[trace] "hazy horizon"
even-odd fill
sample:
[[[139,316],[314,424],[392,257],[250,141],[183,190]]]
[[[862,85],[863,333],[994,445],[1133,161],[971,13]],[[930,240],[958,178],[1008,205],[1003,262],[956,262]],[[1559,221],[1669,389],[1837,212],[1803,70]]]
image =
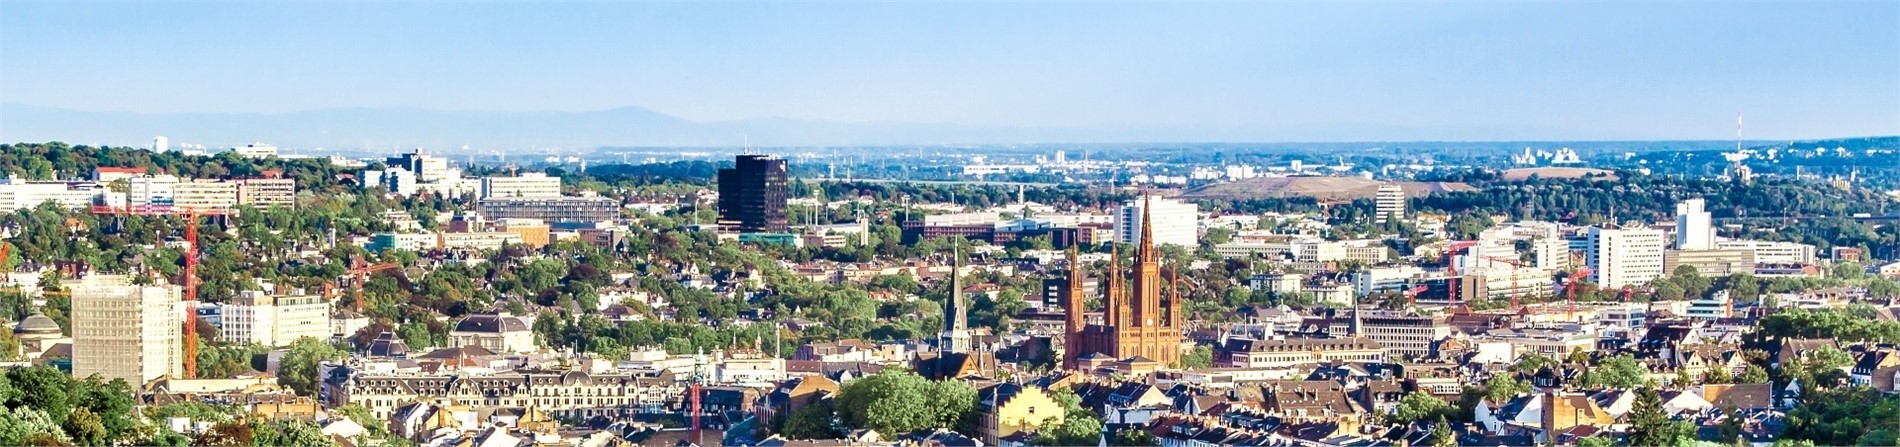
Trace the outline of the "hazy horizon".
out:
[[[503,146],[544,138],[566,138],[560,145],[737,144],[744,134],[760,145],[1017,143],[1187,141],[1418,141],[1733,140],[1736,113],[1745,115],[1745,140],[1796,140],[1900,134],[1900,26],[1900,3],[1865,3],[1212,4],[237,4],[223,3],[7,4],[0,16],[0,102],[19,107],[0,119],[0,137],[116,141],[170,134],[177,141],[308,141],[318,145],[363,144],[364,140],[454,144],[448,132],[473,128],[462,144]],[[387,111],[430,112],[423,123],[470,115],[538,115],[600,118],[573,136],[534,135],[536,126],[494,128],[497,120],[445,122],[429,133],[356,132],[332,126],[381,119]],[[246,120],[175,130],[141,128],[136,119],[174,116],[266,118],[341,111],[378,112],[309,126],[245,129]],[[82,119],[133,118],[131,123],[100,122],[97,129],[17,112],[34,108],[80,111]],[[630,107],[652,112],[633,118],[609,114]]]

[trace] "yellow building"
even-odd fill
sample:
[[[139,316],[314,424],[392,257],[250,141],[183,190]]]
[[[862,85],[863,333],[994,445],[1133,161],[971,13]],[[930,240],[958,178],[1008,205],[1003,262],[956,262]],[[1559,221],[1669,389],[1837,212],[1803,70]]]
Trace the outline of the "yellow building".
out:
[[[1052,427],[1062,422],[1065,414],[1061,404],[1040,388],[1003,383],[979,390],[977,410],[982,424],[983,440],[986,445],[998,445],[1001,439],[1022,432],[1034,432],[1043,427]]]

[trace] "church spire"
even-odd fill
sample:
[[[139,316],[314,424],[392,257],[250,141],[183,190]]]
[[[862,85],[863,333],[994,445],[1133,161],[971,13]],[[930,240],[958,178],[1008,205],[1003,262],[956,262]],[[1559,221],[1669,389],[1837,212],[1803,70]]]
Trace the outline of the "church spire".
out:
[[[943,328],[939,349],[945,353],[966,353],[970,350],[972,342],[968,329],[968,314],[961,280],[962,272],[961,265],[960,246],[953,248],[951,277],[949,295],[944,305]]]
[[[1152,211],[1152,205],[1151,196],[1144,196],[1142,206],[1142,218],[1140,226],[1140,232],[1137,259],[1137,263],[1150,263],[1155,260],[1154,245],[1152,239],[1151,217]]]

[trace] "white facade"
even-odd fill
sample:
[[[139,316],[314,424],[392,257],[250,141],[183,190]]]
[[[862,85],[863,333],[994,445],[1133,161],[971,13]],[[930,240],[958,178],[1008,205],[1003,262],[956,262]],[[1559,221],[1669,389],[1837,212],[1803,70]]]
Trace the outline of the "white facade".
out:
[[[65,208],[77,210],[88,207],[101,191],[92,184],[59,182],[31,182],[15,178],[0,179],[0,209],[14,210],[31,209],[47,202],[53,202]]]
[[[1607,289],[1619,289],[1626,286],[1643,285],[1663,275],[1664,252],[1667,238],[1665,233],[1660,229],[1638,228],[1615,229],[1594,227],[1588,231],[1587,265],[1593,269],[1592,279],[1600,287]]]
[[[410,170],[402,168],[389,168],[382,170],[373,170],[363,171],[360,177],[363,187],[367,190],[374,190],[387,192],[406,197],[415,195],[419,189],[417,176]]]
[[[231,343],[246,343],[264,346],[286,346],[300,338],[307,337],[328,339],[332,334],[328,304],[320,296],[274,296],[256,291],[245,291],[231,302],[224,305],[220,330],[220,340]]]
[[[1171,244],[1186,247],[1194,247],[1198,245],[1198,205],[1157,197],[1151,197],[1126,203],[1118,210],[1116,218],[1116,242],[1128,244],[1139,244],[1144,202],[1152,209],[1148,211],[1154,245]]]
[[[1375,222],[1382,223],[1389,221],[1404,221],[1407,210],[1407,197],[1402,187],[1396,184],[1382,184],[1378,189],[1375,196]]]
[[[107,379],[118,378],[133,384],[142,384],[152,379],[167,375],[177,377],[182,374],[184,308],[181,288],[177,286],[138,286],[131,283],[133,277],[118,275],[92,275],[72,288],[73,376],[82,377],[98,374]]]
[[[1414,281],[1424,276],[1425,272],[1422,268],[1412,265],[1373,267],[1360,270],[1353,273],[1353,281],[1357,292],[1362,295],[1368,295],[1391,291],[1401,291],[1411,287]]]
[[[278,155],[278,148],[267,144],[259,143],[254,143],[241,147],[235,147],[231,149],[241,156],[254,159],[274,157]]]
[[[1705,250],[1714,248],[1715,234],[1710,214],[1704,210],[1705,202],[1703,198],[1685,200],[1676,206],[1676,233],[1675,246],[1677,250]]]
[[[141,175],[127,178],[127,198],[126,203],[133,206],[156,205],[168,205],[172,203],[174,195],[174,188],[180,181],[178,177],[170,175]]]
[[[484,177],[482,180],[480,198],[487,198],[501,197],[506,198],[538,198],[561,197],[561,179],[557,177],[550,177],[543,173],[526,173],[515,177]]]

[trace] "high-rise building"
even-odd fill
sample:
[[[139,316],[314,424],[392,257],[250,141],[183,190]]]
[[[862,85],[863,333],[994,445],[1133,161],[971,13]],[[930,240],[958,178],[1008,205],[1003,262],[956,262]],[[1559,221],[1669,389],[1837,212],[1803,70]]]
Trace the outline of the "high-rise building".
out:
[[[1705,199],[1697,198],[1685,200],[1676,206],[1676,228],[1675,249],[1680,250],[1708,250],[1714,248],[1715,234],[1710,214],[1705,209]]]
[[[549,176],[543,173],[534,172],[522,174],[514,177],[501,177],[491,176],[482,178],[480,198],[536,198],[561,197],[561,178]]]
[[[1375,222],[1381,224],[1391,221],[1405,221],[1407,209],[1407,195],[1400,185],[1387,183],[1380,185],[1375,194]]]
[[[151,150],[154,152],[165,152],[169,150],[169,141],[167,137],[163,136],[156,136],[153,141]]]
[[[1663,276],[1664,252],[1667,245],[1667,237],[1663,230],[1639,227],[1633,228],[1613,228],[1591,227],[1587,236],[1587,265],[1593,269],[1592,279],[1601,288],[1612,289],[1645,284],[1658,277]]]
[[[1104,311],[1103,324],[1085,324],[1084,287],[1068,287],[1063,307],[1066,314],[1064,368],[1076,369],[1083,367],[1083,359],[1094,354],[1102,354],[1123,360],[1139,357],[1166,365],[1177,365],[1181,358],[1181,344],[1185,327],[1182,302],[1177,289],[1177,276],[1171,271],[1164,281],[1153,242],[1159,238],[1150,237],[1151,217],[1144,212],[1141,231],[1131,283],[1120,269],[1119,255],[1112,258],[1103,299]],[[1070,255],[1069,284],[1083,284],[1085,280],[1076,253],[1072,248]]]
[[[718,170],[718,205],[720,226],[742,233],[783,233],[788,231],[786,206],[789,195],[787,165],[785,160],[763,155],[741,155],[736,158],[734,167]]]
[[[1143,200],[1126,202],[1116,213],[1116,241],[1125,244],[1146,244],[1145,236],[1151,234],[1154,238],[1152,244],[1172,244],[1184,247],[1198,247],[1198,205],[1174,200],[1144,196]],[[1152,225],[1145,224],[1151,219]]]
[[[258,291],[246,291],[222,306],[220,340],[227,343],[246,343],[264,346],[287,346],[299,338],[308,337],[326,339],[330,336],[330,313],[328,304],[322,297],[314,295],[298,295],[278,296]]]
[[[414,173],[418,182],[429,183],[458,178],[461,174],[460,170],[450,168],[449,159],[428,154],[420,148],[410,153],[387,158],[386,164],[392,167],[399,167]]]
[[[123,379],[132,384],[141,384],[161,376],[182,377],[184,306],[181,287],[173,285],[134,285],[132,277],[120,275],[91,275],[72,288],[71,301],[72,310],[71,323],[73,339],[72,369],[74,376],[83,377],[98,374],[107,379]]]

